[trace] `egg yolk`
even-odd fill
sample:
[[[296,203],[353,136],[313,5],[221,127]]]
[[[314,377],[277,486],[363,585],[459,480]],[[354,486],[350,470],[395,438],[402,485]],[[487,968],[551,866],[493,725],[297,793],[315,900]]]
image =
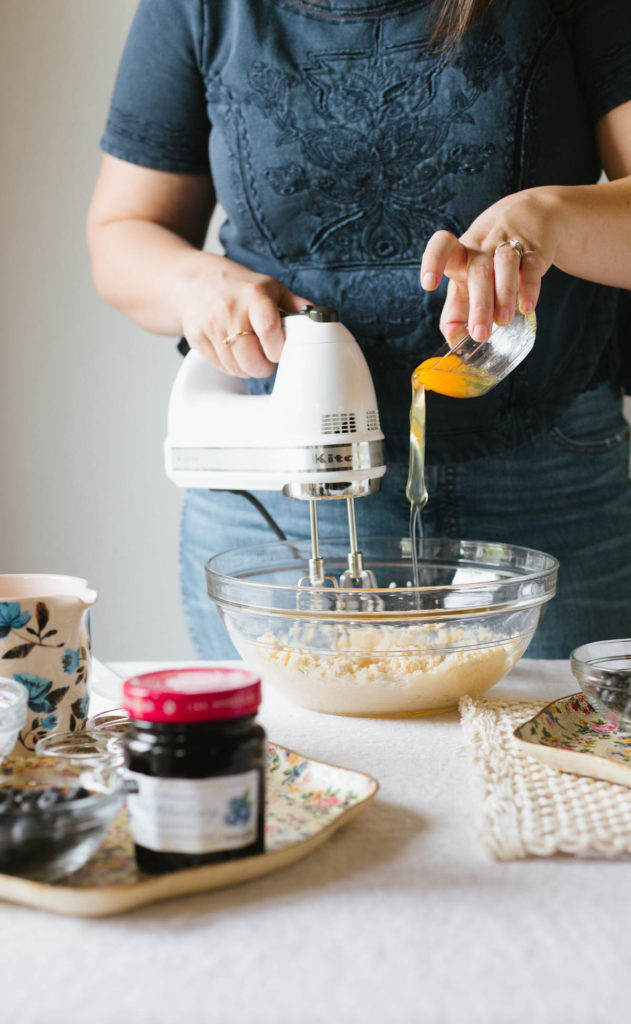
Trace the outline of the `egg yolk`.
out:
[[[491,378],[486,374],[477,373],[466,366],[458,356],[450,354],[444,356],[432,357],[422,362],[415,370],[412,377],[412,384],[415,389],[423,385],[425,389],[450,397],[459,398],[474,397],[486,391],[493,382]]]

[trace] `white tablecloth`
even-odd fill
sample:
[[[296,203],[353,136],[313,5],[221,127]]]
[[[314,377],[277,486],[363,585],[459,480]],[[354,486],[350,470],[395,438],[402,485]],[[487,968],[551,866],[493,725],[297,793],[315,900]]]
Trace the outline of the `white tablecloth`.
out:
[[[490,862],[476,840],[469,763],[456,714],[401,720],[336,718],[304,711],[267,689],[260,718],[271,739],[319,759],[367,771],[380,781],[380,793],[367,809],[309,857],[276,874],[240,886],[147,907],[116,918],[76,920],[8,904],[0,904],[1,1020],[11,1024],[167,1024],[182,1021],[245,1024],[372,1024],[378,1022],[437,1024],[597,1024],[629,1020],[627,989],[630,955],[631,864],[627,861],[580,860],[571,857],[503,863]],[[566,662],[523,661],[490,694],[550,700],[577,690]],[[125,675],[154,666],[129,664],[112,666]]]

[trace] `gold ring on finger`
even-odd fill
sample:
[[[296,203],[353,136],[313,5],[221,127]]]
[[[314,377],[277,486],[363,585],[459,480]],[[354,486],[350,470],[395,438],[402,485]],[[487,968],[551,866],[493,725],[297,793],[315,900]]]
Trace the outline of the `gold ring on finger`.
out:
[[[518,238],[514,238],[509,240],[500,243],[496,248],[495,251],[496,254],[502,247],[510,247],[518,255],[520,260],[522,259],[526,251]]]
[[[247,335],[251,335],[255,336],[255,332],[251,330],[242,330],[227,336],[223,339],[223,345],[229,346],[236,340],[240,337]]]

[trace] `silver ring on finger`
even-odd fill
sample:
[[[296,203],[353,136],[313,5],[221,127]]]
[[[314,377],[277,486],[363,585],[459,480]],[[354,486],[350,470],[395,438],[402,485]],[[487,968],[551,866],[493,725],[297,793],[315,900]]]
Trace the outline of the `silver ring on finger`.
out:
[[[227,336],[223,339],[223,343],[225,346],[229,346],[239,338],[246,335],[251,335],[256,336],[254,331],[250,330],[244,330],[233,333]]]
[[[510,247],[518,256],[520,260],[524,257],[526,251],[520,240],[515,238],[501,242],[496,248],[494,253],[496,253],[501,249],[505,247]]]

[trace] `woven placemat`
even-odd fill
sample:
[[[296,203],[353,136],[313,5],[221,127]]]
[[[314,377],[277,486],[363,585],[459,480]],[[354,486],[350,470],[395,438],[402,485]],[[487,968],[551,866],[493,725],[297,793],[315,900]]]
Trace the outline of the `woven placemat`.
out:
[[[517,701],[463,697],[460,702],[461,723],[473,765],[478,802],[478,836],[487,853],[496,860],[512,860],[533,856],[549,856],[559,853],[589,856],[631,856],[631,792],[628,787],[560,771],[537,760],[522,751],[513,736],[513,730],[541,710],[545,702]]]

